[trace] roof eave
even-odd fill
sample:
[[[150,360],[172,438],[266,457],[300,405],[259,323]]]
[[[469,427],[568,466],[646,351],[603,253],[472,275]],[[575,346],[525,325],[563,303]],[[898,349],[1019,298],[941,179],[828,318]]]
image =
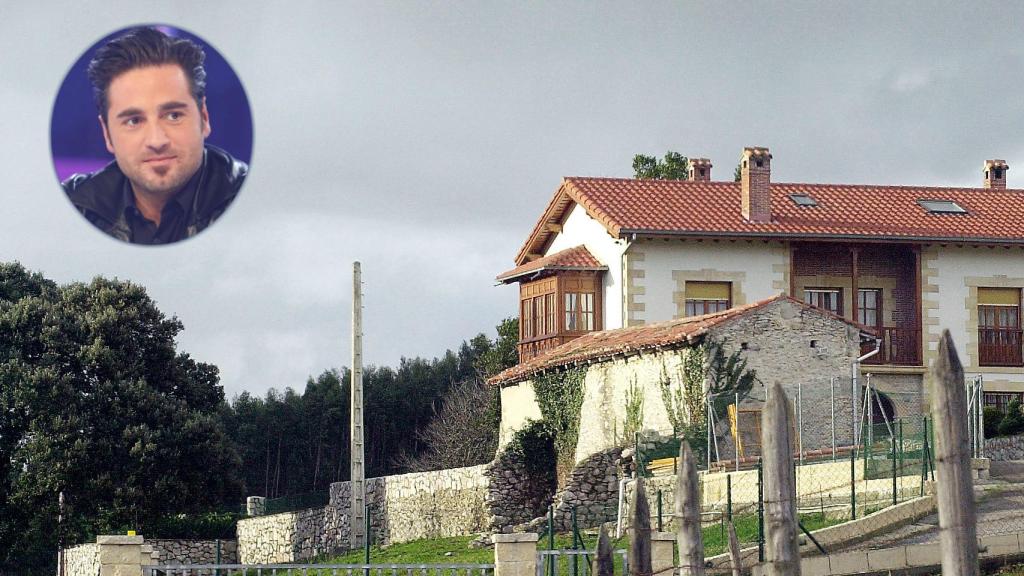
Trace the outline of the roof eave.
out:
[[[546,266],[541,268],[510,274],[499,275],[496,280],[501,283],[508,284],[527,276],[537,276],[545,272],[600,272],[604,272],[609,270],[608,266],[594,267],[579,267],[557,266]]]
[[[974,237],[910,236],[842,234],[790,233],[768,232],[725,232],[682,230],[623,229],[620,230],[619,237],[624,238],[640,236],[667,237],[732,239],[823,240],[846,240],[905,243],[944,243],[990,245],[1024,245],[1024,238]]]

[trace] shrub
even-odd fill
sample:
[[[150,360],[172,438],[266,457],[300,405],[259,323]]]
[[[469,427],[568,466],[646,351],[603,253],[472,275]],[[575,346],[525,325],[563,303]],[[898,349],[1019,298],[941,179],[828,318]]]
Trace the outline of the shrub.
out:
[[[1024,432],[1024,414],[1021,410],[1021,402],[1018,400],[1012,400],[1009,405],[1005,416],[1004,416],[997,429],[998,434],[1004,436],[1015,435]]]
[[[998,427],[1004,417],[1004,413],[997,408],[991,407],[986,407],[984,410],[984,434],[985,438],[992,438],[998,436]]]

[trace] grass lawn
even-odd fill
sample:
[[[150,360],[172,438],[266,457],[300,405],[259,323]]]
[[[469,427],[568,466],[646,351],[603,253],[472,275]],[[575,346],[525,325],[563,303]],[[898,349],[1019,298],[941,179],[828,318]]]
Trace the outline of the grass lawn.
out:
[[[370,562],[376,564],[488,564],[493,563],[493,548],[470,548],[469,544],[476,536],[462,536],[446,538],[428,539],[392,545],[385,547],[371,546]],[[703,539],[705,547],[705,556],[713,556],[727,551],[727,534],[719,524],[703,529]],[[736,519],[737,534],[742,546],[748,546],[757,540],[757,515],[747,515]],[[318,562],[324,564],[361,564],[365,561],[364,551],[360,550],[333,557]],[[811,531],[839,523],[817,514],[810,514],[801,517],[806,528]],[[554,548],[559,549],[572,548],[572,540],[570,534],[556,534]],[[597,536],[591,533],[583,535],[587,550],[596,549]],[[613,549],[628,549],[628,537],[613,542]],[[538,550],[548,549],[548,538],[544,537],[538,543]],[[571,572],[559,570],[560,575]]]

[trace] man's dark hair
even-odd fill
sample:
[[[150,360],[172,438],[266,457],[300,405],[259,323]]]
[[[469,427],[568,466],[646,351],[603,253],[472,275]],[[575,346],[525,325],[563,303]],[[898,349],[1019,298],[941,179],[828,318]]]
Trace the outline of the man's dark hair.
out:
[[[189,81],[192,95],[200,109],[206,93],[206,73],[204,67],[205,54],[200,46],[187,39],[170,37],[153,28],[138,28],[110,41],[98,50],[88,66],[88,76],[93,86],[93,96],[100,115],[106,120],[109,106],[108,95],[109,84],[119,75],[136,68],[169,64],[175,64],[181,67]]]

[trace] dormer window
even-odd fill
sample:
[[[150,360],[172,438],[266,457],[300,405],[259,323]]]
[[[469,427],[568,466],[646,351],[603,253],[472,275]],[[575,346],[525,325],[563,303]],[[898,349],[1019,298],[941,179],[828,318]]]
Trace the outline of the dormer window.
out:
[[[806,207],[812,207],[818,205],[816,201],[809,194],[803,193],[795,193],[789,195],[790,199],[799,206]]]
[[[968,211],[955,202],[950,200],[928,200],[920,199],[917,203],[930,213],[937,214],[967,214]]]

